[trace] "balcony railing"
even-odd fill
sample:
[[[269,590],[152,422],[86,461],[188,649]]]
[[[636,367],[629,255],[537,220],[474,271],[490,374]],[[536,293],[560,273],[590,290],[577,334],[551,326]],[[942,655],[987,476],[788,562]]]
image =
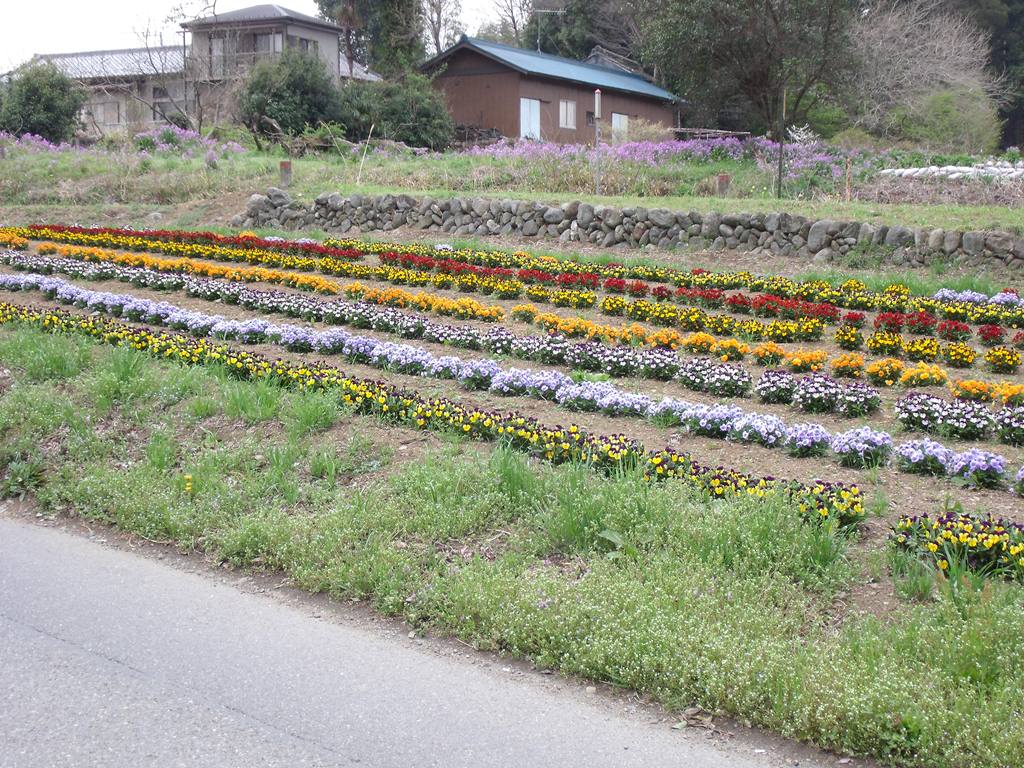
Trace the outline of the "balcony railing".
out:
[[[235,52],[212,56],[204,55],[190,54],[188,63],[189,73],[193,79],[200,81],[212,81],[242,77],[257,63],[264,60],[270,60],[280,56],[280,52]]]

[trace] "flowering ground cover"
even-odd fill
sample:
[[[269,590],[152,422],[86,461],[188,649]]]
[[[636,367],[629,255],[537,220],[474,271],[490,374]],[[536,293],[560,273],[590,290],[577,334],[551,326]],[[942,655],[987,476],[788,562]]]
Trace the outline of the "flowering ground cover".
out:
[[[1018,668],[1002,662],[1020,650],[1002,634],[972,632],[1021,613],[1018,523],[1024,522],[1024,375],[1012,359],[1019,303],[1011,290],[981,296],[913,296],[906,285],[879,292],[739,273],[687,272],[542,260],[528,255],[446,252],[193,233],[51,229],[2,230],[10,250],[0,254],[0,359],[17,384],[0,383],[0,488],[169,540],[205,548],[239,564],[283,570],[305,586],[368,599],[415,622],[574,672],[641,689],[676,707],[697,703],[830,746],[906,765],[1012,765],[1019,754]],[[363,447],[350,456],[324,446],[340,418],[389,444],[434,446],[420,469],[352,483],[361,472],[374,476],[395,452]],[[930,638],[967,638],[994,667],[980,702],[963,691],[963,649],[934,652]],[[194,425],[234,445],[252,425],[274,423],[260,458],[236,465],[196,439]],[[925,514],[992,532],[933,550],[920,522]],[[258,466],[264,503],[223,502]],[[562,296],[594,296],[550,310],[522,301],[535,289]],[[133,482],[158,488],[151,514],[132,493]],[[123,437],[81,426],[95,411]],[[328,511],[343,492],[369,506]],[[622,319],[611,322],[601,303],[621,299]],[[610,608],[575,614],[571,600]],[[35,411],[25,397],[51,398]],[[781,696],[762,697],[766,679]]]

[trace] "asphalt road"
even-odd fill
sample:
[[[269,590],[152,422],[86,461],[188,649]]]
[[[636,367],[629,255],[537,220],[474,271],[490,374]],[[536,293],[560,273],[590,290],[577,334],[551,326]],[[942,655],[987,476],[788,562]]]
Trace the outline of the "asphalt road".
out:
[[[318,613],[315,609],[249,591],[214,573],[194,572],[70,532],[0,516],[0,767],[11,768],[110,766],[416,766],[534,766],[742,768],[783,764],[782,756],[744,744],[722,744],[697,729],[672,730],[665,722],[654,724],[649,711],[626,712],[620,702],[553,678],[521,673],[468,651],[464,656],[445,655],[396,631]]]

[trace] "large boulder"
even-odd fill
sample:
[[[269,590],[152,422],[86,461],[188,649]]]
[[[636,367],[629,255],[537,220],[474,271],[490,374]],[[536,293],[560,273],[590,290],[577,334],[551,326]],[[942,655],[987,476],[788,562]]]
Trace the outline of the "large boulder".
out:
[[[282,189],[276,188],[270,188],[267,192],[267,197],[271,205],[276,208],[280,208],[290,205],[292,201],[290,195]]]
[[[588,227],[593,222],[595,213],[593,205],[583,202],[585,203],[580,203],[576,217],[579,227],[584,228]]]
[[[820,220],[814,222],[810,227],[806,240],[807,248],[811,253],[815,253],[825,247],[827,243],[829,230],[834,226],[832,221],[828,220]]]

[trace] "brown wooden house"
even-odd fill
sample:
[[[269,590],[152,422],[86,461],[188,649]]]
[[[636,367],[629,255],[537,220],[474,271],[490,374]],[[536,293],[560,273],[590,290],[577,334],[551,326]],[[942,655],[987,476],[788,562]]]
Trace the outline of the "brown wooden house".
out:
[[[628,135],[630,120],[642,119],[672,129],[678,126],[680,99],[652,82],[643,74],[621,67],[600,65],[512,47],[481,39],[463,36],[458,42],[423,65],[423,71],[435,75],[434,87],[444,92],[453,119],[457,124],[484,129],[497,129],[503,136],[566,143],[593,143],[595,134],[594,117],[595,88],[602,92],[602,139],[610,139],[613,132],[621,138]]]

